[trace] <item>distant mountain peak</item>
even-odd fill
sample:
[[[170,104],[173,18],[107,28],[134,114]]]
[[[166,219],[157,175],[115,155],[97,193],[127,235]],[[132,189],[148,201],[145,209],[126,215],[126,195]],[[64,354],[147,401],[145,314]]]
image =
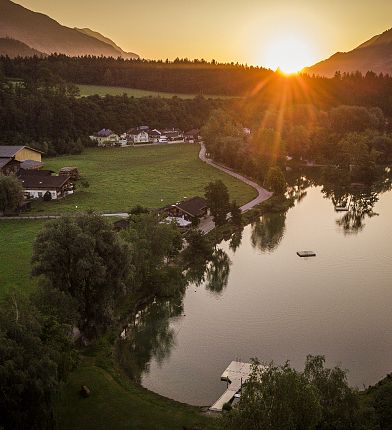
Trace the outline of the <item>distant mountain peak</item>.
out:
[[[96,32],[89,30],[90,34],[71,28],[62,25],[53,19],[44,14],[32,11],[24,7],[9,0],[0,0],[0,38],[10,37],[23,43],[33,49],[46,54],[57,53],[62,53],[71,56],[89,55],[131,58],[139,58],[136,54],[125,52],[112,41]]]
[[[304,72],[321,76],[332,77],[337,71],[349,73],[359,71],[364,74],[370,71],[377,73],[392,74],[392,28],[374,36],[349,52],[339,52],[334,54],[329,58],[304,69]]]

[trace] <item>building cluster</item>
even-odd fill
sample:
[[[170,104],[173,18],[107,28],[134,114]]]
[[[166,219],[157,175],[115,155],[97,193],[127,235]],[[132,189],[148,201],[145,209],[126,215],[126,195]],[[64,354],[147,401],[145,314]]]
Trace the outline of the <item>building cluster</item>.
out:
[[[152,129],[148,126],[140,126],[131,129],[120,135],[115,133],[111,130],[105,128],[90,136],[91,140],[101,147],[112,146],[129,146],[137,144],[154,144],[177,143],[195,143],[199,142],[201,138],[199,129],[194,129],[184,132],[176,128],[160,130],[156,128]]]
[[[43,170],[42,155],[41,151],[25,146],[0,146],[0,174],[8,176],[15,175],[18,179],[23,187],[26,200],[34,199],[55,200],[73,193],[73,188],[72,180],[78,179],[78,173],[76,168],[67,167],[60,169],[59,174],[55,176],[53,171],[49,170]]]

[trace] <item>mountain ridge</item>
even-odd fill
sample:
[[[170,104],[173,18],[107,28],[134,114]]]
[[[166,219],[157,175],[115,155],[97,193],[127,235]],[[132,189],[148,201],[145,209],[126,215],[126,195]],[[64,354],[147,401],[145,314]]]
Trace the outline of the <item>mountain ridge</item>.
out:
[[[60,53],[72,56],[88,55],[118,57],[124,55],[119,51],[120,47],[115,48],[110,44],[103,41],[97,38],[74,29],[60,24],[55,20],[44,14],[32,11],[10,0],[0,0],[0,38],[11,38],[20,41],[29,47],[45,54]],[[133,54],[135,59],[140,57],[136,54]]]
[[[377,35],[375,35],[352,50],[347,52],[337,52],[327,59],[321,61],[309,67],[304,68],[302,72],[328,77],[332,77],[337,72],[345,73],[360,72],[364,74],[370,71],[377,73],[392,74],[392,28]]]

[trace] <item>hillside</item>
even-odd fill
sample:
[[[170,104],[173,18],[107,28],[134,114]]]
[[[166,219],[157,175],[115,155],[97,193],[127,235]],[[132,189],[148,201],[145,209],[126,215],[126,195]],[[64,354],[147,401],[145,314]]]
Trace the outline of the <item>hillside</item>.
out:
[[[392,74],[392,28],[383,33],[375,36],[360,45],[351,51],[344,53],[339,52],[331,56],[331,57],[312,66],[304,69],[304,72],[312,74],[330,77],[334,76],[336,71],[345,72],[352,72],[359,71],[363,73],[370,71],[377,73]]]
[[[32,56],[36,55],[37,56],[46,56],[43,53],[30,47],[24,43],[14,39],[8,38],[0,38],[0,55],[4,55],[13,58],[20,56],[21,57]]]
[[[115,48],[110,44],[97,38],[74,29],[62,25],[57,22],[46,15],[29,10],[9,0],[0,0],[0,37],[4,38],[6,37],[15,39],[38,51],[48,54],[57,52],[71,56],[88,55],[117,57],[122,56],[117,48]]]
[[[125,51],[111,40],[100,33],[92,30],[88,28],[77,28],[75,27],[74,29],[82,33],[108,44],[114,48],[118,53],[119,56],[126,59],[136,59],[140,57],[136,54],[131,52],[127,52]]]

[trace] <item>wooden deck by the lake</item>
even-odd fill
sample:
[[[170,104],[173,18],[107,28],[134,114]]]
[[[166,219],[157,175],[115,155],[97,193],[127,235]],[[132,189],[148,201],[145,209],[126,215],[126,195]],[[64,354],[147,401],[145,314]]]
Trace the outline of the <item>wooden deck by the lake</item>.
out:
[[[232,361],[225,371],[221,374],[221,380],[227,381],[228,385],[226,391],[219,398],[210,408],[211,411],[217,412],[221,412],[224,404],[231,401],[234,397],[241,389],[242,385],[249,377],[251,370],[251,364],[237,361]]]

